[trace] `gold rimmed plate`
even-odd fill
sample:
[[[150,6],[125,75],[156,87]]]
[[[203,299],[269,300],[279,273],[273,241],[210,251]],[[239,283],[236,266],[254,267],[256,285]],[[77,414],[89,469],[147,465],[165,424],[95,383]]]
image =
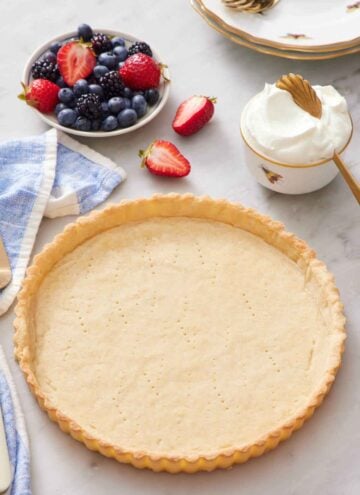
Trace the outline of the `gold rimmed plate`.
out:
[[[325,52],[327,51],[308,52],[306,51],[302,52],[283,49],[279,49],[256,43],[250,42],[241,36],[235,34],[227,29],[225,24],[217,16],[209,15],[207,11],[203,6],[203,2],[200,0],[191,0],[191,3],[194,9],[207,23],[210,27],[233,42],[261,53],[282,58],[300,60],[326,60],[360,52],[360,43],[354,47],[340,50]]]
[[[360,13],[360,2],[352,2],[348,0],[333,0],[314,2],[310,0],[304,0],[300,3],[296,0],[289,0],[280,2],[273,8],[263,13],[250,15],[227,8],[220,0],[197,0],[198,4],[209,18],[228,32],[233,34],[252,44],[285,51],[317,53],[324,53],[337,52],[359,47],[360,43],[359,29]]]

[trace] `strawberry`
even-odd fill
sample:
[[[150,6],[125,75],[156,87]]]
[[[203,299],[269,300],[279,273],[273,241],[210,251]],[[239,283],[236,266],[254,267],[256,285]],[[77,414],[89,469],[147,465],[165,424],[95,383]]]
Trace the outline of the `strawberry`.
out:
[[[126,86],[134,90],[145,90],[159,86],[162,66],[149,56],[142,53],[137,53],[127,58],[123,66],[119,70],[120,75],[125,85]]]
[[[177,178],[186,176],[190,173],[191,167],[189,162],[180,152],[175,145],[169,142],[161,140],[156,140],[152,143],[151,143],[145,151],[141,150],[138,155],[142,158],[142,166],[146,166],[151,173],[157,175]]]
[[[23,93],[19,95],[19,98],[26,101],[26,103],[36,108],[43,113],[48,113],[53,111],[55,107],[58,102],[58,93],[61,88],[54,83],[46,79],[36,79],[28,86],[22,83],[23,89]]]
[[[69,86],[73,86],[77,80],[86,78],[91,74],[96,64],[96,58],[93,52],[87,43],[76,41],[71,41],[71,42],[64,44],[59,50],[57,54],[57,59],[58,67],[63,78]]]
[[[216,103],[216,99],[203,96],[192,96],[181,104],[178,108],[172,124],[173,129],[179,134],[183,136],[188,136],[197,132],[211,119],[214,113],[214,103]]]

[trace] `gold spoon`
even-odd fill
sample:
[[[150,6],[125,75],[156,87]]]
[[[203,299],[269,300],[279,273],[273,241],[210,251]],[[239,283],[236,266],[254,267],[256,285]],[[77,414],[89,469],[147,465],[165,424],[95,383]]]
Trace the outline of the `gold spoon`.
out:
[[[269,9],[275,5],[280,0],[222,0],[224,5],[235,10],[248,13],[261,13]]]
[[[288,91],[297,105],[314,117],[320,119],[322,115],[322,104],[311,84],[300,75],[296,75],[291,73],[281,77],[276,84],[278,88]],[[347,167],[337,152],[335,151],[333,156],[333,160],[338,168],[359,204],[360,204],[360,186]]]
[[[11,279],[12,278],[10,265],[8,257],[6,253],[4,245],[0,235],[0,289],[4,288],[5,287],[10,283]]]

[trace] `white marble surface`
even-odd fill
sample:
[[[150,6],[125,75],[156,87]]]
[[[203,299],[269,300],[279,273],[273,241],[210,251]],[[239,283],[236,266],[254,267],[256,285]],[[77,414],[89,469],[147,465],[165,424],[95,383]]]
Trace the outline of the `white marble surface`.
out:
[[[20,395],[31,439],[33,484],[34,494],[69,495],[128,494],[185,495],[191,493],[206,495],[230,494],[275,495],[354,495],[360,493],[360,313],[359,309],[360,259],[360,210],[340,177],[322,191],[298,197],[283,196],[266,190],[256,184],[243,165],[238,127],[239,114],[246,101],[268,81],[274,81],[279,75],[292,71],[301,73],[315,83],[334,83],[347,97],[354,116],[355,136],[346,156],[355,174],[360,178],[360,57],[352,56],[330,61],[307,63],[271,58],[234,45],[213,31],[195,14],[186,0],[159,0],[151,3],[144,0],[89,0],[53,2],[18,0],[14,2],[1,2],[2,48],[0,60],[0,139],[41,132],[46,129],[33,113],[16,99],[23,65],[34,48],[56,34],[73,29],[82,21],[135,34],[148,41],[159,50],[172,72],[172,93],[168,105],[152,124],[135,133],[119,138],[87,141],[97,150],[119,162],[128,171],[128,180],[112,196],[111,201],[150,195],[155,192],[190,192],[228,198],[256,208],[285,223],[288,229],[308,241],[335,274],[345,306],[348,320],[348,341],[343,365],[330,396],[303,429],[271,453],[230,470],[192,476],[183,474],[175,476],[135,470],[93,453],[64,434],[42,413],[32,397],[13,359],[12,350],[13,307],[0,321],[0,343],[4,346]],[[140,169],[136,151],[156,137],[175,141],[192,163],[194,169],[188,178],[177,182],[156,178]],[[199,93],[218,96],[216,115],[212,123],[199,134],[188,139],[181,139],[172,132],[170,125],[177,103],[190,95]],[[43,221],[35,247],[36,252],[73,218]]]

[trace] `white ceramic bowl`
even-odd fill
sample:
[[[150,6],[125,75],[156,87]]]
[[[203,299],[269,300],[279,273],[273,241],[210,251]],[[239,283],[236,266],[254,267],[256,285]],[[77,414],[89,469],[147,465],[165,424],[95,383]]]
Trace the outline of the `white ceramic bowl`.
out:
[[[312,163],[295,165],[277,161],[270,158],[266,157],[260,152],[254,149],[248,142],[241,119],[240,126],[240,130],[244,146],[244,157],[246,165],[251,173],[259,183],[265,187],[274,191],[286,194],[302,194],[312,192],[322,188],[328,184],[335,178],[339,171],[332,159],[324,160]],[[340,153],[344,151],[350,142],[352,137],[352,132],[347,142]]]
[[[103,137],[112,137],[122,135],[134,131],[147,124],[158,115],[165,105],[168,99],[170,91],[170,78],[169,70],[165,67],[164,72],[165,77],[169,80],[167,83],[162,77],[159,89],[160,97],[156,105],[150,107],[146,115],[139,119],[136,124],[130,127],[107,132],[101,131],[81,131],[60,125],[57,120],[55,114],[45,114],[29,106],[41,119],[49,125],[62,131],[71,134],[80,136],[96,138]],[[61,35],[54,38],[45,43],[34,51],[28,60],[23,71],[22,81],[27,85],[31,80],[31,68],[33,64],[44,52],[48,50],[51,44],[56,41],[61,41],[72,38],[77,36],[77,32],[73,31]],[[100,32],[112,36],[118,36],[124,38],[128,46],[136,41],[142,41],[140,39],[122,32],[106,29],[93,29],[94,32]],[[153,53],[153,58],[158,62],[165,63],[157,52],[152,49]]]

